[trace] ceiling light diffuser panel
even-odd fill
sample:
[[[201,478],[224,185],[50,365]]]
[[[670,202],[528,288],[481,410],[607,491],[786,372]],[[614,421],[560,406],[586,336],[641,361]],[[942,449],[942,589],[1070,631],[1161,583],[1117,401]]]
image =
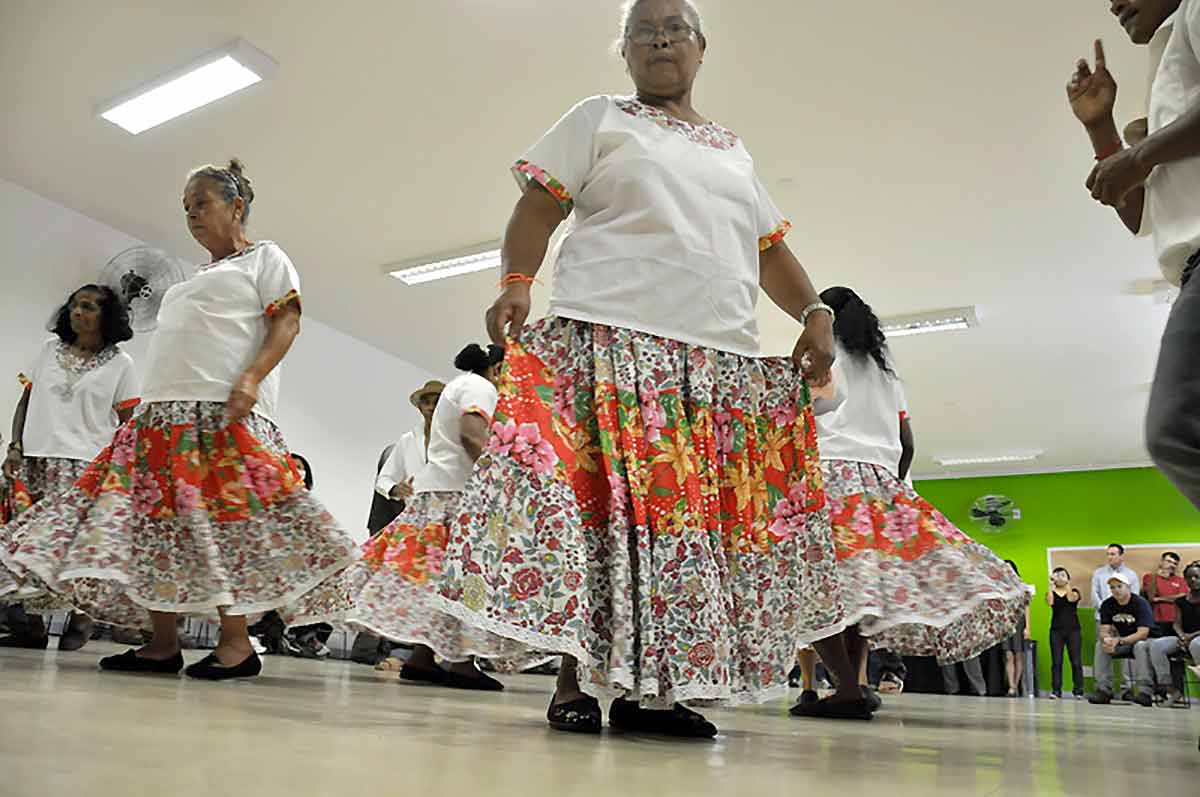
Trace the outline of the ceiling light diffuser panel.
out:
[[[967,307],[948,309],[882,319],[881,327],[888,338],[896,337],[971,329],[977,327],[979,323],[975,307]]]
[[[501,265],[501,253],[500,248],[489,248],[458,255],[424,259],[395,270],[389,270],[389,275],[410,286],[481,271],[497,268]]]
[[[97,115],[131,133],[136,135],[274,76],[278,69],[278,63],[243,39],[238,39],[205,55],[189,64],[153,80],[134,91],[102,104],[97,109]]]

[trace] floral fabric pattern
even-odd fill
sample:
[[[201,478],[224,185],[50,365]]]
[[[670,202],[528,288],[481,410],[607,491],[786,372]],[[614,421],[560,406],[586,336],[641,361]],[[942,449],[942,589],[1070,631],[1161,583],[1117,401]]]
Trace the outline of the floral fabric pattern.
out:
[[[557,202],[562,210],[564,217],[570,215],[574,208],[574,199],[565,186],[542,168],[522,158],[513,165],[513,173],[523,180],[528,179],[536,182],[546,189]]]
[[[265,308],[265,314],[268,319],[272,318],[283,308],[289,304],[295,303],[298,309],[300,306],[300,296],[299,292],[295,290],[291,290],[281,298],[273,302]]]
[[[425,492],[407,500],[405,510],[394,521],[360,547],[360,559],[281,612],[289,626],[324,622],[355,631],[364,631],[400,642],[427,645],[449,660],[459,660],[487,653],[503,670],[518,670],[546,660],[545,655],[535,654],[515,642],[463,625],[451,616],[434,610],[430,602],[433,595],[430,584],[440,576],[451,527],[455,520],[461,492]]]
[[[600,697],[625,693],[649,706],[689,700],[756,701],[783,693],[797,642],[819,640],[844,628],[843,610],[807,386],[787,358],[747,358],[624,329],[548,317],[509,343],[489,447],[461,496],[438,578],[430,580],[437,610],[485,633],[483,641],[503,637],[547,653],[568,653],[580,660],[582,688]]]
[[[0,490],[0,519],[5,525],[45,498],[53,498],[67,492],[82,475],[89,463],[80,460],[44,457],[24,457],[20,476],[10,484],[5,478]],[[47,613],[69,608],[69,604],[48,594],[42,582],[34,577],[19,579],[0,567],[0,596],[9,601],[21,601],[30,613]],[[0,527],[0,548],[5,549],[15,547],[12,535],[13,526]]]
[[[848,621],[861,623],[861,632],[873,638],[874,644],[901,655],[934,655],[943,664],[969,659],[1009,636],[1024,618],[1030,592],[1013,571],[988,548],[973,541],[905,483],[881,466],[830,459],[822,465],[842,583],[855,586],[844,594]]]
[[[144,626],[148,621],[145,610],[204,613],[223,606],[232,614],[252,614],[285,605],[354,560],[355,545],[324,509],[305,489],[274,423],[256,414],[237,424],[226,424],[221,402],[154,402],[118,430],[112,442],[86,469],[75,485],[57,500],[38,503],[10,525],[10,547],[0,550],[0,559],[19,581],[41,580],[47,588],[96,619],[118,625]]]
[[[785,219],[769,234],[759,238],[759,248],[760,252],[766,251],[784,239],[792,227],[791,222]]]
[[[709,122],[699,125],[681,120],[667,113],[663,109],[643,103],[635,98],[618,98],[614,101],[618,109],[631,116],[646,119],[669,131],[682,135],[697,144],[720,150],[727,150],[735,148],[739,140],[737,134],[713,122]]]

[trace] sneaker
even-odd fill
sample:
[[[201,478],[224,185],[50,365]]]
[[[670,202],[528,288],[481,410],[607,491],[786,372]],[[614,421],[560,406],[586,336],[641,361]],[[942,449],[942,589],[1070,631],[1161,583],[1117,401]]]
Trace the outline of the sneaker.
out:
[[[788,675],[788,683],[790,688],[799,688],[802,684],[802,673],[800,667],[797,665],[792,668]]]
[[[1100,705],[1110,704],[1113,699],[1113,694],[1107,690],[1100,688],[1087,698],[1089,703]]]
[[[1049,696],[1049,700],[1060,700],[1062,696],[1060,693],[1055,692],[1051,692]]]
[[[1154,704],[1154,700],[1150,692],[1143,690],[1133,696],[1132,702],[1144,707],[1152,707]]]

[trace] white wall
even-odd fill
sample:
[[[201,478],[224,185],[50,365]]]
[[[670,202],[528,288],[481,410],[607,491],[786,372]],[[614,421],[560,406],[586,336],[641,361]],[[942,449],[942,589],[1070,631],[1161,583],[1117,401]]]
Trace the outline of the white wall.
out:
[[[434,375],[308,317],[304,320],[302,333],[284,364],[278,421],[293,451],[303,454],[313,465],[316,493],[342,525],[358,539],[364,539],[375,466],[381,449],[420,419],[406,399],[412,390]],[[5,180],[0,180],[0,430],[7,442],[12,408],[20,396],[15,374],[25,368],[43,339],[50,315],[76,286],[95,280],[104,264],[117,252],[141,242]],[[138,336],[124,347],[141,366],[149,336]]]

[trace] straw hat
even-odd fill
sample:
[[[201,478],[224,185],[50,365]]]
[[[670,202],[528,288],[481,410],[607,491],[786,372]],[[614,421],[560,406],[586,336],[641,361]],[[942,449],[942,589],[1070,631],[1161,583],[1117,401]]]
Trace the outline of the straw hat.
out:
[[[426,384],[410,395],[410,401],[413,406],[417,407],[421,398],[427,395],[440,395],[445,388],[445,384],[437,380],[429,380]]]

